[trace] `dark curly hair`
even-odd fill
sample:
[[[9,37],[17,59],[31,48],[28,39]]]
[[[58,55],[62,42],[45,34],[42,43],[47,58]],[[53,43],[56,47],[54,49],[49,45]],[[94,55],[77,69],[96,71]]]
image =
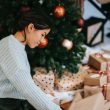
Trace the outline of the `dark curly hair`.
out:
[[[37,1],[39,0],[26,0],[25,2],[21,0],[13,0],[10,2],[7,0],[2,0],[4,1],[0,1],[0,14],[1,12],[0,17],[0,39],[1,39],[6,36],[10,34],[14,34],[18,31],[24,30],[24,29],[29,23],[33,23],[35,27],[35,28],[40,29],[52,28],[53,26],[53,21],[51,21],[50,17],[48,12],[44,12],[47,10],[43,9],[43,6]]]

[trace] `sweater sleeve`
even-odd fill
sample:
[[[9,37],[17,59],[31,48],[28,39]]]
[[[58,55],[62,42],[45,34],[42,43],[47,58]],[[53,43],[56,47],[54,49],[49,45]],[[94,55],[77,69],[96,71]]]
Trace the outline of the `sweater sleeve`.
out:
[[[28,100],[30,104],[31,104],[38,110],[61,110],[59,106],[55,104],[49,99],[48,98],[44,92],[42,92],[42,90],[34,84],[34,83],[30,76],[27,75],[27,71],[25,70],[20,70],[19,68],[17,72],[16,70],[16,72],[13,76],[9,77],[10,82],[11,82],[16,89]],[[5,73],[8,74],[10,73]]]
[[[19,51],[13,47],[14,48],[11,48],[15,50],[11,50],[7,48],[3,49],[1,49],[0,60],[0,65],[2,68],[3,72],[7,78],[16,90],[20,93],[21,93],[21,95],[25,97],[27,101],[31,104],[38,110],[61,110],[61,108],[50,100],[42,90],[38,87],[37,87],[31,77],[30,73],[30,69],[27,67],[30,67],[26,65],[26,61],[29,62],[26,60],[25,51],[24,53],[20,51]]]

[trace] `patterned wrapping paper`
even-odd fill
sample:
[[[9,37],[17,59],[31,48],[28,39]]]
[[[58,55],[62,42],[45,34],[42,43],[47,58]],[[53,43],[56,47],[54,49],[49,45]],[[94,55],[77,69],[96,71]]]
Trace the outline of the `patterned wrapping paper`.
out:
[[[57,87],[58,91],[69,91],[83,88],[84,83],[84,79],[87,74],[88,76],[88,74],[85,70],[85,72],[82,70],[80,70],[77,74],[73,74],[67,71],[66,70],[61,78],[56,77],[58,78],[55,79],[55,86]]]
[[[63,91],[67,92],[65,91],[70,91],[82,88],[83,87],[84,79],[85,76],[88,75],[88,74],[85,68],[82,67],[84,66],[80,66],[79,72],[77,74],[73,74],[67,71],[65,71],[64,76],[63,74],[62,78],[58,78],[58,76],[55,77],[53,71],[49,71],[49,73],[47,73],[46,69],[41,67],[35,68],[35,76],[34,74],[33,79],[36,85],[40,87],[45,93],[52,93],[50,94],[54,93],[55,88],[56,89],[61,92],[62,91],[63,93]],[[55,83],[55,87],[54,89],[54,85]]]
[[[44,92],[48,94],[48,93],[54,95],[54,83],[55,77],[53,71],[49,71],[49,73],[47,73],[47,71],[43,68],[39,68],[41,67],[35,69],[35,76],[34,74],[33,79],[36,85],[40,87]]]

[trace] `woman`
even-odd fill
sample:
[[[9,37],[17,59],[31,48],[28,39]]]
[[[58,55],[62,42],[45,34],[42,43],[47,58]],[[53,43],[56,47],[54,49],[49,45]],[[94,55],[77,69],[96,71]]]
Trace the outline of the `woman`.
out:
[[[16,30],[15,34],[11,35],[10,35],[6,37],[0,41],[0,110],[22,110],[20,109],[25,110],[20,106],[24,105],[22,104],[22,100],[26,100],[37,110],[61,110],[59,106],[54,103],[49,99],[48,98],[44,92],[42,92],[40,88],[36,86],[31,77],[30,72],[30,68],[26,53],[25,49],[25,45],[27,45],[31,48],[33,48],[37,47],[40,43],[43,38],[50,32],[50,28],[49,21],[46,16],[44,16],[38,9],[37,11],[29,10],[22,15],[17,22],[16,27],[17,27]]]

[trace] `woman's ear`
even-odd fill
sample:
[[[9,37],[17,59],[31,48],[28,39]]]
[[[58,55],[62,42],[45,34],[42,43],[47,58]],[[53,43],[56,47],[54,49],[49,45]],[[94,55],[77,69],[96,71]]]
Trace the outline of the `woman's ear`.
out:
[[[28,32],[33,32],[35,30],[34,25],[33,23],[30,23],[27,28],[28,30]]]

